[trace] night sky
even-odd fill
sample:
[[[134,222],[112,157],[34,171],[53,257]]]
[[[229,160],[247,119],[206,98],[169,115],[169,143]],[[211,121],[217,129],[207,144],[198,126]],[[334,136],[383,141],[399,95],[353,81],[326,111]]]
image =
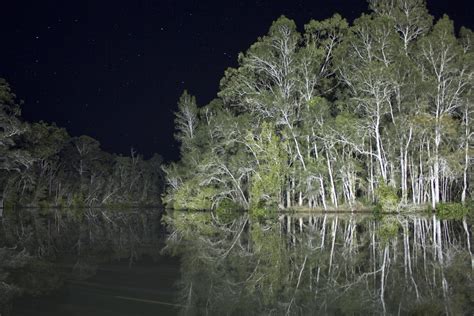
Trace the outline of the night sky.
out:
[[[214,1],[128,0],[104,1],[92,0],[58,1],[46,0],[42,1],[2,0],[0,8],[0,77],[8,79],[19,99],[24,100],[23,117],[29,121],[56,122],[58,126],[65,127],[72,136],[89,135],[100,141],[104,150],[128,155],[131,146],[148,157],[156,151],[169,160],[178,158],[178,145],[174,141],[173,114],[177,109],[177,101],[184,88],[196,96],[199,105],[205,105],[216,96],[220,79],[227,67],[235,67],[237,54],[246,49],[268,30],[271,22],[283,14],[296,21],[300,29],[311,19],[325,19],[337,11],[350,21],[368,9],[365,0],[334,0],[282,1],[270,0],[238,1]],[[437,17],[446,12],[454,21],[457,28],[463,25],[474,29],[472,0],[428,0],[429,11]]]

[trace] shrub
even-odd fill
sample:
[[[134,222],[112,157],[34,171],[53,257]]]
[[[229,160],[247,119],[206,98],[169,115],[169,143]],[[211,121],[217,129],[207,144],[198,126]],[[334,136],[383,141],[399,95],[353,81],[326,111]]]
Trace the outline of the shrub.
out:
[[[399,203],[399,199],[397,194],[395,188],[389,186],[385,183],[382,180],[376,190],[376,195],[378,203],[377,204],[379,211],[390,212],[394,212],[398,211]]]
[[[204,186],[200,186],[194,181],[187,181],[174,193],[173,200],[173,208],[177,210],[210,210],[212,207],[212,199],[216,192],[215,188]]]

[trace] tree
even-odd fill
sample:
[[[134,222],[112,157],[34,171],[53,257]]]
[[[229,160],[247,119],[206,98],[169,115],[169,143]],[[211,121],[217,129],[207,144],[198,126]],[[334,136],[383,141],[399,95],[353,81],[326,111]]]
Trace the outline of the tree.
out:
[[[5,80],[0,78],[0,208],[3,208],[3,199],[9,177],[13,172],[20,172],[22,168],[27,168],[31,165],[32,161],[31,157],[25,152],[16,148],[15,147],[16,138],[26,131],[26,125],[22,123],[19,118],[21,112],[20,107],[15,101],[16,96],[11,90],[10,86]]]
[[[195,97],[190,95],[187,91],[184,91],[179,100],[178,105],[178,112],[175,113],[175,124],[177,132],[175,135],[175,138],[182,143],[184,149],[189,146],[189,142],[194,138],[196,129],[198,124],[198,109],[196,103]]]

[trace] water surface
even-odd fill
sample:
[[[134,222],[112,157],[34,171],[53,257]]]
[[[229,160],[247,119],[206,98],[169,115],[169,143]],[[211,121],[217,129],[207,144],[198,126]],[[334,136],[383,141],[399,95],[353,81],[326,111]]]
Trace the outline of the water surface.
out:
[[[164,217],[165,227],[157,210],[137,210],[126,212],[91,210],[84,215],[55,211],[24,210],[16,213],[5,214],[0,227],[0,281],[9,286],[0,288],[0,304],[8,297],[17,297],[9,304],[3,302],[5,315],[10,311],[12,315],[240,315],[305,315],[309,314],[328,315],[432,314],[469,315],[474,314],[474,292],[471,224],[466,220],[439,219],[435,216],[394,215],[377,218],[369,214],[309,214],[299,215],[283,214],[270,219],[255,219],[246,214],[222,214],[175,212]]]
[[[203,213],[176,213],[167,218],[172,230],[167,242],[168,252],[181,255],[181,273],[179,285],[181,312],[193,315],[365,315],[395,314],[430,315],[446,314],[455,315],[472,315],[474,311],[474,294],[471,226],[464,220],[443,220],[433,216],[386,216],[376,219],[372,215],[338,214],[283,215],[269,220],[254,220],[246,214],[233,218],[229,216],[225,219]]]

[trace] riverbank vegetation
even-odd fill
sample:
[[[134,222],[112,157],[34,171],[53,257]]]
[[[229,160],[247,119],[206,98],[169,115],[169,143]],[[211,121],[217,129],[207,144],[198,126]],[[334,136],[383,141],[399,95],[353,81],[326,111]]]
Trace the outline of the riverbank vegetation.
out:
[[[369,1],[370,13],[363,14],[351,24],[338,14],[323,21],[310,20],[300,32],[293,21],[283,16],[274,22],[266,35],[258,39],[246,52],[239,54],[238,67],[228,69],[221,81],[218,97],[205,106],[198,106],[194,97],[187,92],[183,92],[176,117],[177,139],[181,144],[181,161],[165,166],[167,189],[164,199],[168,206],[177,209],[210,209],[225,205],[243,209],[289,209],[295,207],[330,209],[374,204],[393,212],[408,206],[435,208],[439,203],[457,202],[464,204],[472,198],[472,142],[474,39],[472,31],[465,28],[456,31],[451,20],[446,15],[434,22],[423,0],[399,0],[395,1]]]
[[[147,161],[132,149],[130,156],[113,155],[102,150],[98,141],[88,136],[71,137],[64,128],[43,122],[27,123],[20,118],[21,111],[20,106],[8,83],[0,78],[0,207],[26,206],[47,207],[75,207],[104,206],[161,205],[160,197],[164,183],[161,170],[162,158],[157,154]]]

